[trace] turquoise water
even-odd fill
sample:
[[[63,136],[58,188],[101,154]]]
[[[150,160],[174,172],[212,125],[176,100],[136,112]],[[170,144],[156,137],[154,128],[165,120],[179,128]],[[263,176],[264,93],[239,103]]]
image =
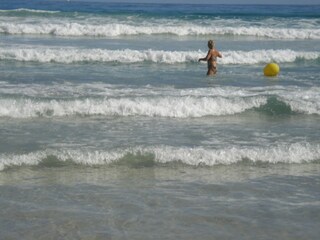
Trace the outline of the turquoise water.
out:
[[[319,218],[320,102],[319,58],[320,52],[319,6],[298,6],[122,4],[52,1],[45,2],[39,1],[0,1],[0,169],[1,239],[60,239],[174,239],[178,238],[227,239],[317,239]],[[208,39],[214,39],[223,58],[219,60],[218,75],[206,78],[206,64],[196,61],[206,55]],[[270,62],[277,62],[282,70],[274,79],[263,76],[263,67]]]

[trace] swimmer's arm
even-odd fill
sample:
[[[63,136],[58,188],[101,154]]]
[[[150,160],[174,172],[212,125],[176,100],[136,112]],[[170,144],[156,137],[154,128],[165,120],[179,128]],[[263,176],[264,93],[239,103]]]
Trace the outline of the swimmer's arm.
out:
[[[204,58],[199,58],[198,62],[199,60],[199,62],[202,61],[208,61],[211,57],[211,51],[209,50],[206,57]]]

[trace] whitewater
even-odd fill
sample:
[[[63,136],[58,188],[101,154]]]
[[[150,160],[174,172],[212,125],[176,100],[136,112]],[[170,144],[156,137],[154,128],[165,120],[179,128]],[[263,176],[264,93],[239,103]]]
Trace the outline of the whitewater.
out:
[[[181,36],[221,35],[232,36],[251,36],[275,39],[320,39],[320,31],[318,28],[318,21],[312,18],[307,18],[302,21],[294,17],[288,18],[271,16],[254,22],[240,17],[223,19],[215,16],[211,17],[191,16],[186,20],[178,15],[177,18],[163,18],[159,16],[143,18],[137,14],[130,14],[126,16],[114,14],[110,15],[104,14],[99,14],[95,15],[87,13],[73,14],[75,13],[65,13],[58,11],[47,11],[28,9],[14,9],[12,10],[2,10],[3,17],[0,16],[0,33],[9,34],[23,34],[46,35],[78,37],[111,37],[137,35],[165,35],[167,34]],[[25,14],[29,15],[33,18],[24,18]],[[37,20],[37,24],[32,23]],[[47,18],[46,14],[51,18]]]
[[[192,148],[176,148],[168,146],[142,147],[137,147],[133,149],[119,149],[108,152],[94,151],[64,150],[66,149],[55,150],[51,149],[19,155],[7,154],[0,155],[0,170],[11,167],[18,166],[36,166],[43,163],[50,158],[58,162],[64,163],[69,161],[74,164],[92,166],[106,166],[114,164],[131,164],[125,162],[127,157],[134,156],[148,158],[145,162],[141,161],[141,165],[160,165],[165,164],[169,165],[178,162],[182,164],[193,166],[204,166],[227,165],[234,164],[245,161],[250,161],[252,164],[257,163],[287,163],[291,164],[308,163],[316,161],[320,158],[320,145],[311,145],[304,143],[294,143],[296,144],[275,146],[271,148],[257,147],[252,148],[235,146],[231,147],[218,149]]]
[[[187,121],[191,126],[194,120],[218,122],[226,118],[228,122],[237,122],[238,118],[257,121],[252,126],[260,126],[259,121],[266,121],[272,131],[273,119],[280,121],[296,118],[300,121],[311,121],[311,128],[320,115],[318,70],[320,55],[319,43],[320,34],[318,14],[314,12],[301,12],[299,17],[295,16],[295,8],[286,13],[267,9],[263,15],[251,15],[251,8],[243,9],[249,13],[230,15],[224,6],[220,6],[222,13],[208,12],[204,9],[175,15],[159,5],[159,12],[155,13],[151,6],[146,5],[142,12],[136,12],[132,5],[126,5],[124,13],[121,5],[103,5],[101,11],[73,11],[73,4],[68,11],[51,6],[45,9],[29,8],[18,4],[0,11],[0,33],[2,37],[0,44],[0,59],[3,76],[0,80],[0,120],[6,125],[13,122],[27,121],[38,121],[45,125],[50,121],[65,122],[67,127],[70,121],[89,122],[99,118],[97,125],[103,128],[108,124],[116,124],[121,119],[133,119],[130,129],[136,127],[135,118],[145,121],[164,121],[163,128],[169,127],[172,121]],[[206,65],[197,61],[207,54],[206,41],[210,38],[214,39],[223,56],[219,61],[219,74],[213,79],[205,79]],[[273,79],[265,78],[262,73],[263,65],[273,61],[280,65],[280,75]],[[292,139],[302,139],[311,146],[317,146],[318,142],[302,136],[303,130],[293,134]],[[177,138],[174,147],[184,148],[184,139]],[[153,139],[146,140],[143,144],[132,144],[132,148],[148,145]],[[278,144],[283,145],[295,144],[289,138]],[[233,138],[247,139],[249,133],[243,133]],[[170,146],[166,142],[156,141],[155,146]],[[201,160],[194,156],[194,165],[201,164]],[[47,151],[50,147],[43,146],[37,152]],[[235,125],[246,125],[244,119]],[[94,144],[90,142],[83,144],[86,148]],[[94,137],[94,133],[89,131],[86,136]],[[158,134],[156,129],[150,128],[151,133]],[[203,132],[200,126],[196,126],[197,131]],[[287,135],[291,134],[289,125]],[[222,136],[221,141],[229,136]],[[264,146],[266,153],[269,146]],[[107,122],[100,121],[106,117]],[[224,132],[223,125],[219,131]],[[278,128],[274,134],[279,135]],[[96,151],[104,151],[99,147]],[[59,154],[59,159],[64,158]]]
[[[91,49],[57,48],[28,48],[17,46],[11,49],[4,46],[0,50],[0,59],[5,60],[27,61],[44,62],[72,63],[75,62],[110,62],[131,63],[142,62],[165,63],[169,64],[194,62],[207,53],[200,50],[196,51],[182,52],[184,51],[166,51],[152,50],[150,49],[141,51],[129,49],[119,50]],[[267,63],[271,61],[275,61],[280,63],[293,62],[300,60],[319,60],[320,56],[320,52],[312,52],[296,51],[288,49],[280,50],[264,49],[262,50],[253,50],[248,52],[242,51],[228,51],[224,52],[224,58],[219,61],[223,64],[250,64]]]
[[[304,239],[317,240],[319,235],[320,131],[320,10],[319,5],[252,5],[107,3],[106,1],[14,0],[10,1],[0,0],[0,239],[209,239]],[[216,76],[206,77],[207,63],[197,61],[208,53],[207,43],[211,38],[222,55],[217,61],[218,70]],[[270,62],[278,63],[281,72],[275,77],[265,77],[262,70]]]

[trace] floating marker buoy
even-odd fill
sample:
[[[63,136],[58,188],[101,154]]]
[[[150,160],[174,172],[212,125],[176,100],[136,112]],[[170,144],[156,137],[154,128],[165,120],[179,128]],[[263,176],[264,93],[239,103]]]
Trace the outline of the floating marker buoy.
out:
[[[267,76],[275,76],[279,73],[280,69],[279,65],[275,63],[270,63],[266,65],[264,69],[264,75]]]

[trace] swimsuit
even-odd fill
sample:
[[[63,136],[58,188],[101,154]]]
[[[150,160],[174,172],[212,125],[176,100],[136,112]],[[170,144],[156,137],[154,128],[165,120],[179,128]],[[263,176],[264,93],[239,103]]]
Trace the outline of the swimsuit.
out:
[[[207,61],[208,66],[208,70],[211,69],[209,70],[216,71],[217,69],[217,65],[216,63],[217,59],[216,57],[212,57],[211,59]]]

